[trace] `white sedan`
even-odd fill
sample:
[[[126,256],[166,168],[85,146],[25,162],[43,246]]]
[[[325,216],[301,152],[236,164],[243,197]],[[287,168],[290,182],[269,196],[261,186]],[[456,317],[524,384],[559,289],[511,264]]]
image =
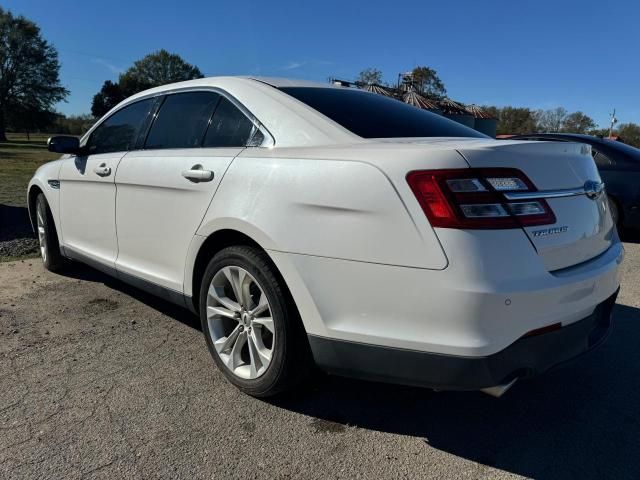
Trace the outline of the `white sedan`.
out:
[[[29,212],[39,236],[43,261],[50,270],[60,269],[68,259],[80,261],[198,313],[213,360],[232,383],[253,396],[268,396],[288,389],[306,378],[314,365],[331,373],[442,389],[483,390],[500,395],[517,379],[540,373],[599,344],[607,334],[619,284],[623,249],[612,221],[603,187],[588,146],[577,143],[497,141],[450,120],[381,95],[350,88],[282,79],[221,77],[190,81],[147,90],[120,103],[81,138],[52,137],[48,149],[66,155],[39,168],[28,187]]]

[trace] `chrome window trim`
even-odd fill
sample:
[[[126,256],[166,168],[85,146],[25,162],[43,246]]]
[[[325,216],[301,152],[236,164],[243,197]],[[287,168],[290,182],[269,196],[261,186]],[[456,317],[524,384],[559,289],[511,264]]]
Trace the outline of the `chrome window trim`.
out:
[[[275,146],[275,140],[273,136],[269,131],[245,106],[229,93],[219,87],[207,86],[193,86],[191,87],[182,87],[174,88],[141,96],[132,101],[128,102],[108,115],[100,119],[80,140],[80,145],[84,146],[90,136],[102,123],[115,114],[125,108],[139,101],[179,93],[184,93],[200,91],[207,91],[217,93],[229,101],[245,115],[253,124],[255,129],[260,130],[264,137],[263,141],[260,145],[252,146],[247,145],[241,148],[269,148]],[[228,147],[206,147],[209,148],[230,148]],[[128,151],[140,150],[136,148]],[[204,147],[194,147],[198,149]],[[236,149],[241,147],[232,147]],[[117,152],[108,152],[111,153],[119,153]]]

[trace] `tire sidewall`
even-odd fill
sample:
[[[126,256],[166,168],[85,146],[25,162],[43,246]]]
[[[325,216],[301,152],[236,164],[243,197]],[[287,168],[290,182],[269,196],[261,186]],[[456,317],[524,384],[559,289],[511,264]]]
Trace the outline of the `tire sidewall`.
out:
[[[43,194],[39,194],[36,200],[36,217],[39,215],[42,219],[44,234],[44,239],[43,241],[47,255],[46,254],[46,259],[42,257],[42,253],[40,250],[40,256],[43,261],[45,268],[50,269],[51,267],[51,232],[49,226],[48,206]],[[36,218],[36,229],[38,219]],[[39,241],[39,250],[41,246]]]
[[[229,247],[218,252],[211,260],[206,269],[201,283],[199,301],[199,310],[203,331],[207,345],[216,364],[229,381],[247,393],[257,396],[269,395],[284,373],[288,350],[288,336],[291,330],[290,325],[291,321],[284,295],[276,277],[272,269],[258,250],[248,247]],[[242,379],[231,372],[221,360],[213,344],[208,325],[206,310],[206,305],[209,287],[214,276],[220,269],[229,266],[235,266],[243,268],[251,274],[265,293],[269,302],[275,330],[273,352],[271,361],[264,374],[255,379]]]

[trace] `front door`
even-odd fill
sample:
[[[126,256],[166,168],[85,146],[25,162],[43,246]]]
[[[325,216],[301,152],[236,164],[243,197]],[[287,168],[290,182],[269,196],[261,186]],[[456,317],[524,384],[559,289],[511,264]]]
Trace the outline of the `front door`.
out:
[[[115,176],[119,164],[126,152],[134,147],[138,132],[148,113],[152,100],[143,100],[123,108],[110,116],[92,132],[84,147],[87,154],[69,158],[64,161],[60,171],[60,210],[61,234],[66,255],[79,256],[113,268],[117,252],[117,242],[115,220],[115,201],[116,197]]]

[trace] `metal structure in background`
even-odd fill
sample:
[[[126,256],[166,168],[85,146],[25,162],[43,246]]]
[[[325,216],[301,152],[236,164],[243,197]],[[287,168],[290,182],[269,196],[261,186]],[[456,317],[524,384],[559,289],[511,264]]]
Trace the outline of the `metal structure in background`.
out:
[[[413,89],[411,89],[402,96],[402,100],[406,103],[410,105],[430,111],[441,115],[442,111],[436,102],[428,99],[418,93]]]
[[[475,117],[467,110],[465,106],[448,98],[443,98],[439,103],[445,117],[455,121],[471,128],[474,128],[475,124]]]
[[[497,129],[497,120],[477,105],[473,104],[466,106],[449,98],[438,99],[430,98],[420,94],[415,88],[412,75],[408,73],[399,73],[397,85],[393,87],[359,82],[353,82],[334,78],[330,78],[330,83],[344,87],[359,88],[374,93],[390,97],[411,105],[443,116],[495,138]]]
[[[492,137],[496,137],[497,127],[497,119],[493,117],[481,108],[475,104],[471,104],[466,107],[467,111],[474,117],[474,126],[473,128],[483,133]]]

